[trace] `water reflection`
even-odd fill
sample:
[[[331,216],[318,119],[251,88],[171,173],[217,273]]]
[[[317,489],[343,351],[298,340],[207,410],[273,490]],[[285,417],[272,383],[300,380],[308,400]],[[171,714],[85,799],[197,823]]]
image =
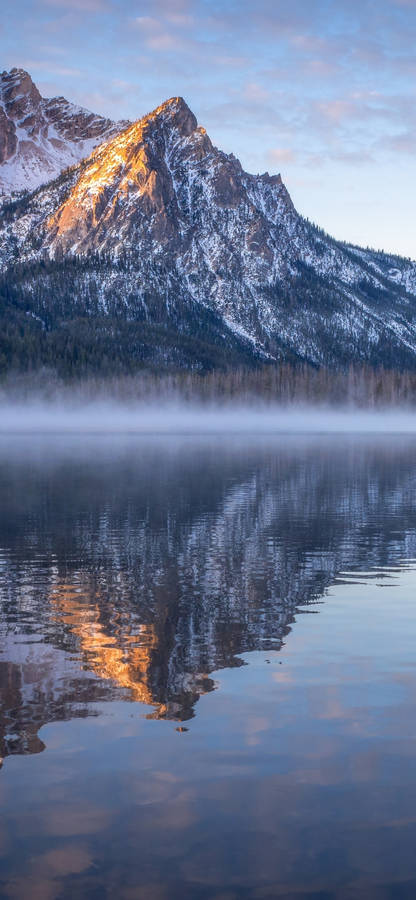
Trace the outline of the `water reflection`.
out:
[[[210,675],[219,668],[241,666],[241,653],[254,650],[278,650],[291,628],[296,612],[319,611],[318,601],[341,570],[384,565],[416,555],[415,506],[416,472],[414,442],[396,439],[376,444],[343,439],[283,441],[241,447],[238,438],[226,443],[187,440],[131,441],[104,440],[89,447],[74,440],[0,445],[1,520],[0,535],[1,657],[0,755],[38,752],[44,748],[37,731],[44,723],[92,714],[91,704],[121,698],[149,705],[148,717],[186,721],[194,716],[197,699],[216,685]]]

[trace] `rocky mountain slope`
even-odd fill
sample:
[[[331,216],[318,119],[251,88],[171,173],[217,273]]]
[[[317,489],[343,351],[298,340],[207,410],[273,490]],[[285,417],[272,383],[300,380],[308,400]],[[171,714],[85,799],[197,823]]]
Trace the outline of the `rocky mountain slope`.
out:
[[[298,215],[280,176],[246,174],[235,157],[216,149],[182,98],[176,96],[100,145],[86,158],[48,184],[12,199],[4,198],[0,212],[0,297],[16,327],[9,327],[10,342],[0,348],[6,368],[16,351],[14,334],[22,325],[38,335],[31,343],[39,349],[31,364],[51,363],[62,354],[62,340],[73,363],[96,369],[104,355],[110,369],[129,369],[148,364],[198,368],[282,359],[336,367],[356,362],[416,369],[416,262],[338,243]]]
[[[89,154],[96,146],[120,131],[128,122],[116,123],[67,101],[64,97],[42,98],[30,75],[22,69],[14,68],[9,72],[3,71],[0,75],[0,192],[7,193],[16,190],[33,189],[57,176],[65,167],[70,166]]]

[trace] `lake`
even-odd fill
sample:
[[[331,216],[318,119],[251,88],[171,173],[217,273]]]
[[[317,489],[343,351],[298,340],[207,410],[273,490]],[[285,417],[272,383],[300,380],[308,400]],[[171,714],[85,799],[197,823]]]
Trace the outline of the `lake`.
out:
[[[416,439],[409,436],[226,436],[192,437],[83,436],[67,435],[0,437],[0,814],[0,897],[24,900],[103,898],[158,900],[333,900],[414,900],[416,893]]]

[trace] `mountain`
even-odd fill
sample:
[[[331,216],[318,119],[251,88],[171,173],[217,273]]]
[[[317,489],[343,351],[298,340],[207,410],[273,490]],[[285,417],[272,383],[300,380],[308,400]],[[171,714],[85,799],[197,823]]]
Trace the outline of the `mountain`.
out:
[[[78,162],[97,146],[117,133],[129,123],[115,123],[67,101],[64,97],[42,98],[30,75],[23,69],[14,68],[9,72],[3,71],[0,75],[0,193],[24,189],[33,189],[57,176],[64,168]]]
[[[148,115],[106,139],[85,158],[48,183],[10,199],[5,195],[0,210],[0,314],[5,322],[0,345],[0,367],[53,365],[65,372],[133,370],[143,366],[203,369],[280,360],[298,361],[338,368],[354,363],[416,369],[416,263],[406,259],[337,242],[298,214],[279,175],[249,175],[234,156],[216,148],[183,99],[174,96]]]

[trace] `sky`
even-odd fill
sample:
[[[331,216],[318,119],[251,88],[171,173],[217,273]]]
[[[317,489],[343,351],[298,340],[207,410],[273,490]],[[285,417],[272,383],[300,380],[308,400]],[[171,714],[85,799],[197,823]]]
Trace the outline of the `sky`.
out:
[[[114,119],[137,119],[171,96],[183,96],[216,145],[227,152],[234,152],[248,172],[280,172],[298,211],[339,239],[416,258],[416,24],[416,0],[136,0],[4,0],[0,14],[1,68],[26,67],[44,96],[60,95]]]

